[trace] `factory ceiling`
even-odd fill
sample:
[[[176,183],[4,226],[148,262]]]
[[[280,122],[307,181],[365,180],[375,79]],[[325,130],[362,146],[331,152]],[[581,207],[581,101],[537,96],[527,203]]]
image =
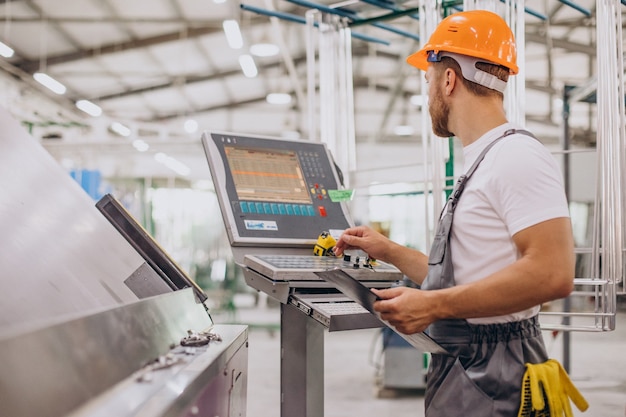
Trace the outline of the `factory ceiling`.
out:
[[[273,136],[292,135],[307,137],[306,115],[301,94],[306,91],[307,75],[306,25],[302,24],[309,3],[348,11],[361,19],[378,17],[391,11],[411,10],[419,5],[418,1],[390,2],[384,0],[308,3],[298,0],[88,0],[56,1],[47,0],[0,0],[0,40],[15,51],[11,57],[0,57],[0,66],[6,77],[19,81],[17,90],[6,89],[2,101],[38,138],[47,138],[52,153],[57,145],[70,149],[96,144],[101,155],[118,143],[110,138],[120,134],[161,142],[164,149],[178,149],[179,153],[198,153],[200,132],[209,129],[250,132]],[[549,141],[558,141],[562,122],[561,100],[565,85],[582,86],[590,84],[595,76],[596,21],[594,0],[542,1],[525,1],[527,122]],[[384,22],[399,33],[381,29],[381,25],[360,25],[353,30],[363,36],[352,38],[352,59],[357,143],[419,141],[418,135],[405,137],[394,135],[394,126],[410,124],[420,110],[410,99],[420,93],[420,73],[404,63],[405,56],[418,49],[421,42],[405,34],[419,34],[420,20],[398,12],[398,17]],[[580,103],[572,110],[574,131],[583,141],[593,142],[594,105]],[[240,29],[243,44],[236,50],[228,45],[223,21],[235,21]],[[43,75],[59,82],[65,90],[63,94],[54,93],[34,79]],[[254,55],[253,45],[270,43],[279,46],[274,55]],[[250,55],[257,69],[255,76],[243,74],[240,56]],[[268,95],[279,93],[290,102],[281,104],[268,104]],[[102,113],[96,118],[75,107],[78,101],[93,111]],[[454,12],[463,5],[447,1],[448,12]]]

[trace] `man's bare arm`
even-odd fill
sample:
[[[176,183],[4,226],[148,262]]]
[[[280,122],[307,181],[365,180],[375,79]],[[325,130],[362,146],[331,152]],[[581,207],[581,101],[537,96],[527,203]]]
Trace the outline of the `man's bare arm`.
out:
[[[335,253],[340,256],[345,250],[356,249],[362,250],[368,254],[372,258],[393,264],[415,283],[421,284],[427,274],[428,268],[428,258],[425,254],[421,252],[396,243],[379,233],[368,227],[362,226],[347,229],[342,235],[335,246]]]
[[[442,290],[424,291],[408,288],[394,288],[375,292],[385,300],[377,302],[375,308],[382,314],[382,318],[389,321],[401,331],[408,333],[422,331],[435,320],[450,318],[472,318],[496,316],[509,314],[524,310],[551,300],[563,298],[569,295],[573,288],[574,268],[575,262],[570,218],[558,218],[543,222],[523,230],[516,234],[513,239],[522,257],[509,266],[479,281]]]
[[[551,300],[563,298],[572,292],[575,265],[574,248],[570,218],[557,218],[540,223],[523,230],[514,235],[513,239],[521,255],[516,262],[484,279],[473,283],[442,290],[438,300],[442,318],[471,318],[504,315],[524,310]]]

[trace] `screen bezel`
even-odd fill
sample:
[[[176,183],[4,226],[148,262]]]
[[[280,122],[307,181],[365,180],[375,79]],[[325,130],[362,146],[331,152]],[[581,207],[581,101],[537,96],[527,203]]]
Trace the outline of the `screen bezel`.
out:
[[[219,148],[214,142],[213,135],[227,135],[288,143],[301,144],[303,140],[286,139],[260,135],[219,131],[204,131],[201,140],[207,157],[212,178],[229,240],[231,246],[307,248],[314,246],[317,240],[317,235],[310,238],[285,238],[279,237],[275,238],[242,236],[238,231],[233,212],[230,206],[230,197],[227,190],[226,162],[223,158]],[[308,141],[304,141],[309,146],[318,147],[320,153],[326,156],[330,162],[334,184],[339,189],[340,181],[332,156],[324,143]],[[354,226],[346,202],[338,202],[348,227]]]

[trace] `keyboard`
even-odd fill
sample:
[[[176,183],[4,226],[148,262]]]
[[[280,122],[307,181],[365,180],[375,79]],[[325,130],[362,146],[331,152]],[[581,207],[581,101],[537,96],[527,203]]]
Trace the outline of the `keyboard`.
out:
[[[369,311],[357,303],[350,301],[345,302],[325,303],[314,303],[315,308],[319,309],[320,311],[328,316],[336,315],[357,314],[369,314]]]
[[[246,267],[274,281],[318,281],[322,279],[314,274],[316,272],[339,268],[344,270],[356,279],[364,281],[397,281],[402,279],[403,275],[398,269],[391,265],[379,261],[368,263],[364,258],[352,257],[349,261],[339,257],[307,255],[245,255],[243,262]]]

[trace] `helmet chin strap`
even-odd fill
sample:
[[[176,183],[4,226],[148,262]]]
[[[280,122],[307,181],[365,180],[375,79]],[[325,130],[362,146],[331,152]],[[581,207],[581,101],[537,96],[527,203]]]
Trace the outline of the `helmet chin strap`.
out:
[[[492,64],[492,62],[475,58],[460,54],[442,51],[438,54],[440,57],[447,56],[454,59],[458,63],[461,68],[463,76],[466,79],[488,88],[504,93],[506,86],[506,82],[496,77],[496,76],[476,68],[476,63],[481,62]]]

